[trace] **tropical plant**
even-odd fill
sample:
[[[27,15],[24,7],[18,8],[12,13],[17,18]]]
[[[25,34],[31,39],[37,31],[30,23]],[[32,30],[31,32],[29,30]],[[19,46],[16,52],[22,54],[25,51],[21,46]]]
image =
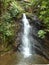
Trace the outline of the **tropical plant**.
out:
[[[41,29],[47,33],[49,32],[49,0],[33,0],[30,2],[34,3],[32,5],[32,9],[34,14],[37,15],[43,26],[43,29]],[[35,12],[34,13],[34,11],[35,11]],[[41,30],[40,29],[40,31],[41,31]],[[43,33],[44,35],[44,32]]]

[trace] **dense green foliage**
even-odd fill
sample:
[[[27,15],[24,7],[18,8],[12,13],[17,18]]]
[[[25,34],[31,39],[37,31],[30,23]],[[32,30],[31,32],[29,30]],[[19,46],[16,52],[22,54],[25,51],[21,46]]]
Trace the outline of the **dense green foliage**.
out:
[[[13,18],[14,17],[15,17],[23,11],[23,10],[18,3],[19,2],[14,1],[10,3],[9,12]]]
[[[8,0],[5,1],[3,0],[1,3],[3,8],[1,8],[1,17],[0,17],[0,40],[3,48],[3,51],[7,46],[11,40],[12,41],[14,37],[15,34],[15,30],[14,27],[15,27],[15,23],[14,23],[14,20],[12,20],[11,14],[7,11],[7,8],[8,6],[7,7],[8,3],[7,2]],[[9,1],[11,1],[9,0]],[[3,10],[5,10],[3,11]],[[5,3],[6,3],[6,4]],[[7,5],[6,4],[7,4]],[[5,9],[4,9],[5,8]]]
[[[49,0],[42,0],[38,6],[39,6],[39,9],[38,16],[42,23],[44,27],[43,31],[48,32],[49,32]]]
[[[1,9],[0,9],[1,15],[0,15],[0,39],[3,46],[4,47],[6,48],[9,45],[9,42],[10,44],[13,43],[13,40],[15,36],[15,33],[16,31],[15,31],[15,26],[17,26],[15,25],[15,20],[14,20],[15,17],[17,17],[18,14],[20,14],[24,10],[20,7],[20,5],[17,3],[17,1],[14,0],[1,0],[0,3],[1,4]],[[10,42],[12,42],[10,43]],[[3,49],[4,50],[4,48]]]
[[[35,13],[35,14],[41,22],[43,26],[43,29],[38,32],[40,33],[38,33],[41,38],[41,36],[45,37],[45,34],[47,34],[49,31],[49,0],[30,0],[32,9],[32,12]],[[44,34],[45,31],[47,33]],[[42,35],[41,33],[42,30]]]

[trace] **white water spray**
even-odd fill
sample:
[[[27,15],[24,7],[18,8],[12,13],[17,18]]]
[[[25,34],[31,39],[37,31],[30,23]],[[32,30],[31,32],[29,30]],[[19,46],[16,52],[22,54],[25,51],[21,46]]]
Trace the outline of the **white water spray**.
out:
[[[23,50],[23,53],[25,57],[29,57],[31,55],[30,50],[30,41],[28,35],[29,37],[30,29],[31,27],[27,18],[25,14],[24,12],[22,21],[24,25],[24,31],[22,37]]]

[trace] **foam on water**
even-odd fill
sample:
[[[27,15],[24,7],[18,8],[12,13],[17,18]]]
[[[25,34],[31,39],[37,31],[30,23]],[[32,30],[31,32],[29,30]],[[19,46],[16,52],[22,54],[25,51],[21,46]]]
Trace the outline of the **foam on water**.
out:
[[[30,41],[28,36],[29,36],[30,29],[31,27],[27,18],[24,12],[23,16],[22,21],[24,25],[24,31],[22,37],[23,50],[24,57],[27,57],[31,55],[30,48]]]

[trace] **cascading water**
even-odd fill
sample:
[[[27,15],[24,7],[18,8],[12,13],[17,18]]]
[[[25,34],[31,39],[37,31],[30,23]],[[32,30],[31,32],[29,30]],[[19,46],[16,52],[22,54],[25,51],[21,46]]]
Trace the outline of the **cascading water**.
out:
[[[25,57],[27,57],[31,55],[30,48],[30,44],[29,35],[31,27],[27,18],[24,12],[23,16],[22,21],[24,25],[24,30],[22,35],[22,39],[23,49],[23,53]]]

